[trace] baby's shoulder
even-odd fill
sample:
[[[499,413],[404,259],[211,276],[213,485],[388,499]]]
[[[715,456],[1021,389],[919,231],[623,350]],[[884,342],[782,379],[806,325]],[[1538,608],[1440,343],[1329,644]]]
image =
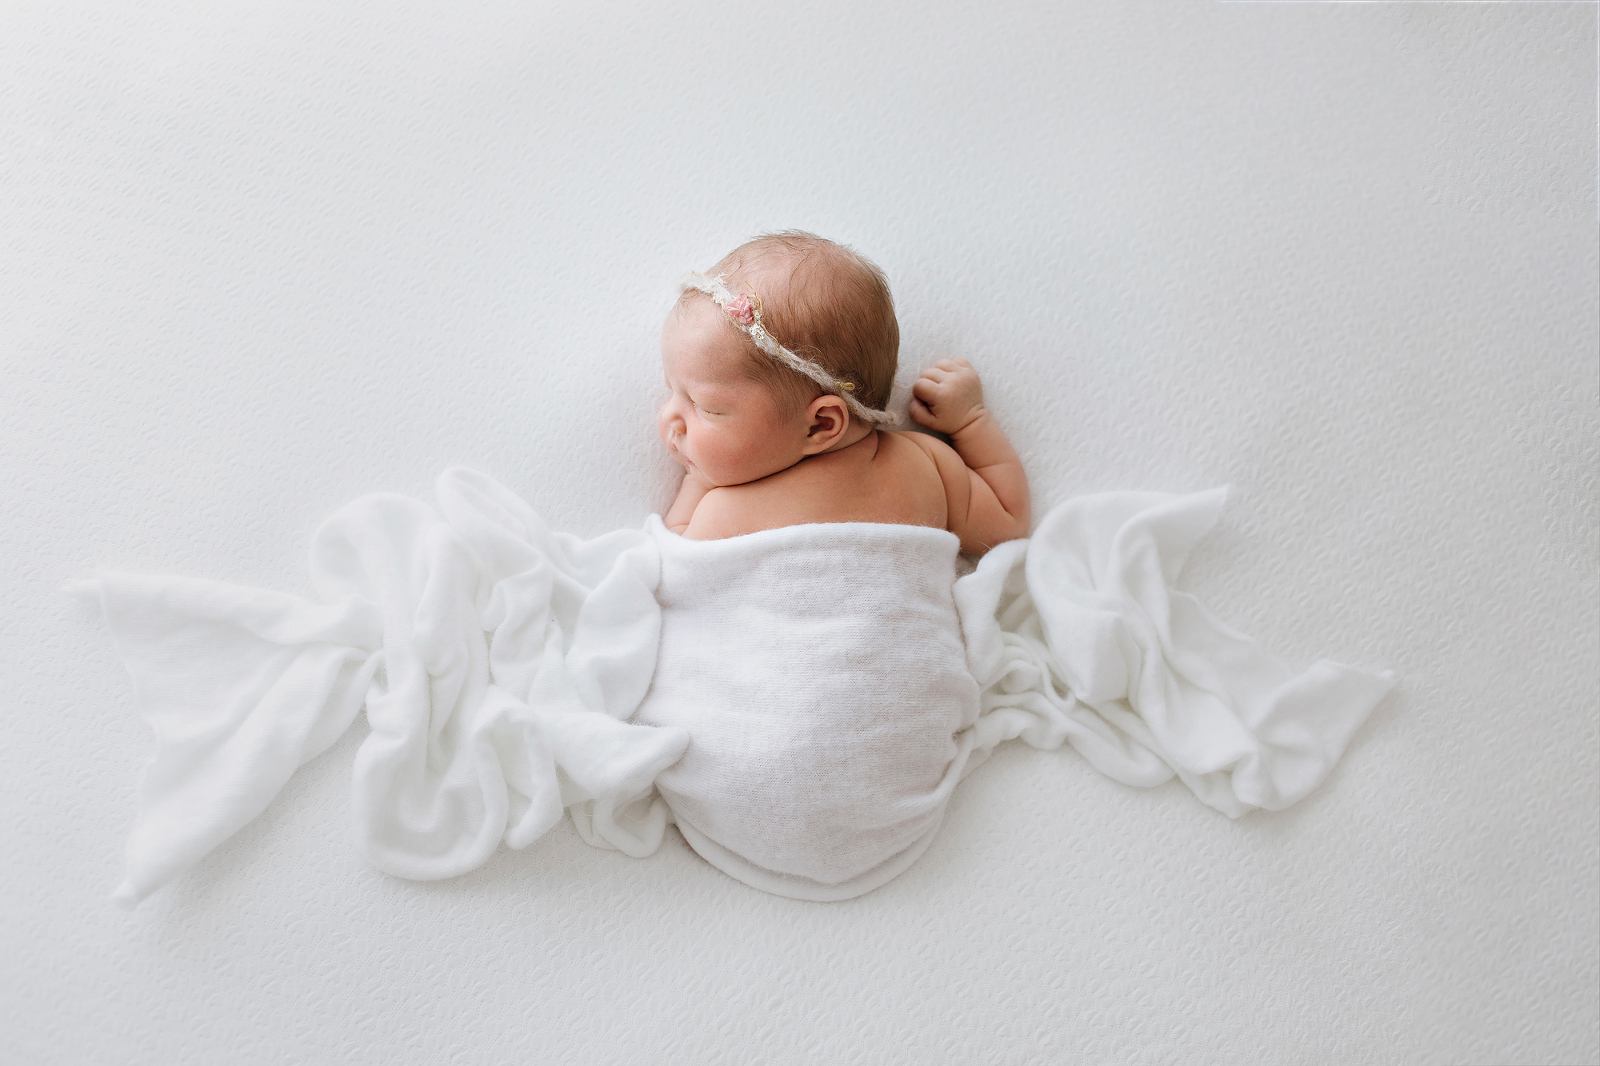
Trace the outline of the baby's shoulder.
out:
[[[751,484],[710,488],[697,504],[684,534],[687,538],[708,540],[722,539],[768,528],[761,515],[761,501]]]
[[[697,505],[685,535],[693,539],[719,539],[772,528],[805,523],[860,521],[945,527],[948,514],[938,449],[955,453],[936,439],[922,434],[878,431],[874,448],[858,448],[813,458],[752,483],[710,489]]]
[[[943,444],[935,438],[923,433],[912,431],[877,430],[879,442],[870,463],[876,478],[890,484],[938,482],[938,463],[937,450]]]
[[[950,514],[965,514],[969,503],[971,471],[953,447],[933,435],[912,431],[907,431],[887,435],[902,441],[902,448],[917,452],[922,469],[918,472],[927,483],[924,491],[937,493],[943,508],[945,528],[949,528],[948,521]]]
[[[933,436],[914,431],[879,431],[880,444],[873,462],[874,491],[878,499],[906,516],[887,520],[942,527],[946,524],[947,508],[942,466],[948,461],[940,452],[956,453]]]
[[[884,432],[883,437],[897,450],[916,457],[915,465],[936,476],[942,476],[945,469],[953,463],[964,468],[964,464],[954,449],[934,435],[913,430],[893,432]]]
[[[889,446],[899,448],[912,448],[929,459],[934,461],[935,450],[944,444],[938,438],[928,433],[908,429],[897,431],[880,431],[885,442]]]

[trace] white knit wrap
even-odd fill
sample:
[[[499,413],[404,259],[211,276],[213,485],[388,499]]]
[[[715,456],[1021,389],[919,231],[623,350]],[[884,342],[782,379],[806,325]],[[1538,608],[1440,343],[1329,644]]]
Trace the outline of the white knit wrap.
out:
[[[1221,513],[1223,489],[1185,496],[1117,491],[1065,501],[1043,517],[1031,539],[997,545],[969,575],[956,579],[957,537],[942,529],[874,523],[809,523],[708,542],[680,538],[651,515],[643,530],[616,530],[589,541],[551,530],[525,502],[486,476],[457,467],[438,478],[438,507],[391,493],[366,496],[335,512],[310,540],[314,599],[187,577],[107,573],[69,588],[102,611],[157,740],[117,897],[133,903],[193,864],[258,816],[301,765],[330,748],[364,710],[367,725],[354,766],[350,807],[357,843],[380,870],[424,880],[460,875],[487,862],[500,844],[525,848],[570,812],[583,840],[642,858],[662,843],[669,805],[682,837],[713,865],[757,888],[806,900],[844,899],[883,884],[913,862],[934,836],[954,784],[995,746],[1016,737],[1045,750],[1070,742],[1095,768],[1126,784],[1153,787],[1176,775],[1206,803],[1230,816],[1291,805],[1320,783],[1393,679],[1323,661],[1297,673],[1170,584]]]
[[[798,355],[778,343],[763,327],[760,308],[755,307],[753,324],[746,325],[730,315],[729,321],[752,338],[757,347],[765,354],[815,382],[824,392],[836,395],[843,399],[855,417],[871,424],[898,425],[899,417],[891,412],[866,407],[851,394],[851,390],[817,363]],[[708,295],[723,311],[734,297],[724,282],[725,275],[708,275],[691,271],[680,280],[680,291],[695,289]]]

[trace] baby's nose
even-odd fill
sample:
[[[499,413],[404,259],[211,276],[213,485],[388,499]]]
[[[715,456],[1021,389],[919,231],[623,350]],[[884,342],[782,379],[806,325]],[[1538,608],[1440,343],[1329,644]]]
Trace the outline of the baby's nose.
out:
[[[658,428],[663,440],[679,435],[683,429],[683,420],[669,400],[658,413]]]

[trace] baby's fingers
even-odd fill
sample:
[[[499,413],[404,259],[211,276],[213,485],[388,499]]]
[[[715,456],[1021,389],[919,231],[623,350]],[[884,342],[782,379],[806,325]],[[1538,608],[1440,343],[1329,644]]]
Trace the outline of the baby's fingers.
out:
[[[931,423],[933,419],[932,413],[923,401],[913,396],[909,404],[909,412],[911,419],[919,424],[927,425]]]

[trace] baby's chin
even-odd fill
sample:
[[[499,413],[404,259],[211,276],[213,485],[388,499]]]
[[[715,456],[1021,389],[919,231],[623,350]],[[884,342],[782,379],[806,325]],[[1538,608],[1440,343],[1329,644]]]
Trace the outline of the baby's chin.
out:
[[[675,456],[684,469],[686,477],[699,483],[708,489],[722,486],[718,482],[706,476],[704,472],[693,462],[680,456]]]
[[[679,451],[673,450],[671,455],[685,470],[686,476],[693,478],[708,489],[740,486],[752,483],[789,468],[785,466],[749,464],[732,468],[722,464],[714,471],[705,469]]]
[[[683,460],[687,478],[691,478],[703,485],[708,490],[716,488],[731,487],[747,483],[747,481],[725,476],[712,476],[691,461]]]

